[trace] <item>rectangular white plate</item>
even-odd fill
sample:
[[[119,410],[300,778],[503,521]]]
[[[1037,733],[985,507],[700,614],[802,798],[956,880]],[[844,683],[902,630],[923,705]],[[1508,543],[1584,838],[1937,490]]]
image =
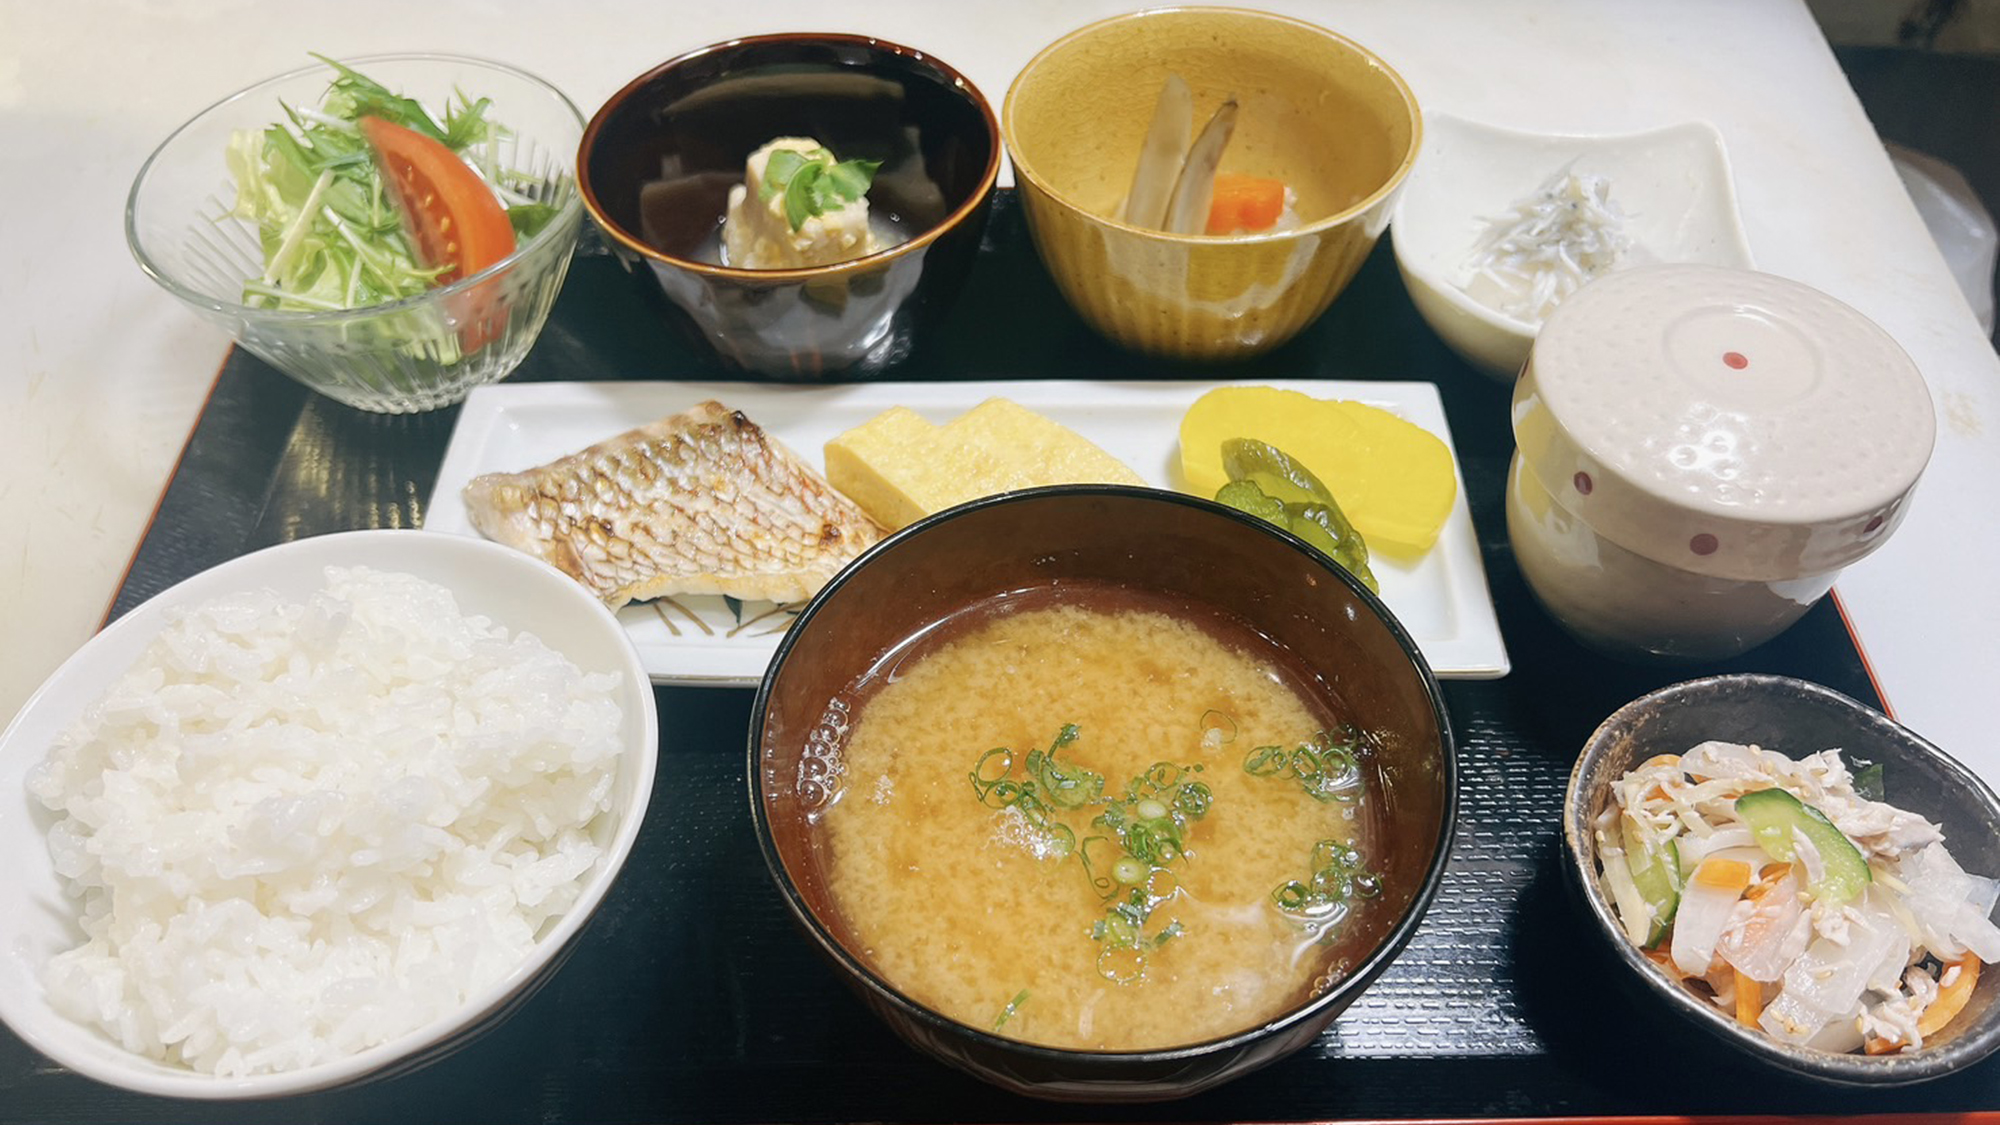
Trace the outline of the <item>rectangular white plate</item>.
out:
[[[893,406],[904,405],[940,424],[992,396],[1006,397],[1075,430],[1161,488],[1174,486],[1180,416],[1212,384],[1039,381],[825,385],[651,382],[553,383],[484,386],[470,393],[447,450],[424,524],[428,530],[475,536],[461,500],[461,487],[480,473],[529,469],[710,397],[740,411],[818,468],[825,442]],[[1509,670],[1460,476],[1458,499],[1434,548],[1415,563],[1379,558],[1372,562],[1383,596],[1440,677],[1481,679],[1503,677]],[[789,617],[767,604],[747,603],[738,615],[722,597],[672,598],[681,611],[657,602],[625,606],[619,613],[655,682],[749,686],[761,679]],[[1323,397],[1360,401],[1392,411],[1452,444],[1440,398],[1431,383],[1294,381],[1266,383]]]

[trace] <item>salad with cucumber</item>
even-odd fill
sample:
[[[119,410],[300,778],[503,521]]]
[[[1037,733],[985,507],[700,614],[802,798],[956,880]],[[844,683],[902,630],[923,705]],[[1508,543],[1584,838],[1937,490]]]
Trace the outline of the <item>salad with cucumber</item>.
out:
[[[1964,872],[1951,856],[1939,825],[1883,801],[1879,767],[1852,772],[1835,749],[1796,760],[1759,747],[1712,741],[1644,762],[1612,785],[1613,799],[1594,824],[1601,884],[1626,934],[1661,968],[1749,1026],[1785,1042],[1838,1052],[1889,1053],[1919,1049],[1963,1013],[1984,965],[2000,958],[2000,930],[1991,919],[2000,882]]]
[[[498,143],[509,131],[488,116],[489,100],[459,93],[436,118],[422,105],[331,59],[316,55],[336,73],[319,107],[280,105],[285,121],[234,133],[225,156],[238,191],[233,214],[254,224],[263,250],[263,271],[243,282],[244,303],[271,309],[313,311],[356,309],[414,296],[478,272],[504,259],[556,216],[544,185],[503,165]],[[456,309],[466,326],[456,334],[465,352],[475,350],[491,329],[480,328],[481,308]]]

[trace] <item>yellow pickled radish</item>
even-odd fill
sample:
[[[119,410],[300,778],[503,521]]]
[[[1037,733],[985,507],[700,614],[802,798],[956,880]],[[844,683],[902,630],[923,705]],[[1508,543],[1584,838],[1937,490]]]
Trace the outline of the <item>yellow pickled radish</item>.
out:
[[[1350,519],[1364,505],[1363,486],[1339,472],[1340,464],[1328,452],[1360,441],[1359,428],[1330,401],[1287,390],[1265,387],[1222,387],[1205,393],[1191,405],[1182,420],[1180,434],[1181,464],[1187,491],[1210,499],[1229,480],[1222,466],[1221,447],[1226,440],[1245,438],[1270,444],[1305,465],[1332,493]]]
[[[1431,548],[1457,499],[1457,482],[1450,450],[1438,436],[1383,409],[1357,402],[1335,402],[1362,434],[1357,446],[1350,451],[1356,476],[1367,476],[1365,515],[1357,525],[1365,539],[1378,550],[1393,554],[1418,554]]]
[[[1315,398],[1300,392],[1267,387],[1223,387],[1204,394],[1189,409],[1182,422],[1180,456],[1183,479],[1188,492],[1212,498],[1227,480],[1221,464],[1221,442],[1234,438],[1252,438],[1285,451],[1325,483],[1372,551],[1407,557],[1430,549],[1456,500],[1456,479],[1449,450],[1439,438],[1387,411],[1360,403]]]

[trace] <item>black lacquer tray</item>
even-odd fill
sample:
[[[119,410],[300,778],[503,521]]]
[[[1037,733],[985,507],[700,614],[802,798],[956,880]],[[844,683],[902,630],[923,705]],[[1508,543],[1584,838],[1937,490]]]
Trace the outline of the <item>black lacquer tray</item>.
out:
[[[1001,192],[970,283],[938,340],[892,373],[895,379],[1430,379],[1441,387],[1514,673],[1502,680],[1444,685],[1461,752],[1462,814],[1447,879],[1415,940],[1390,971],[1309,1049],[1233,1085],[1175,1104],[1123,1107],[1064,1106],[1007,1096],[911,1051],[844,989],[788,918],[757,855],[743,776],[750,690],[657,688],[663,738],[658,792],[631,862],[564,969],[509,1020],[432,1067],[342,1091],[253,1104],[191,1104],[122,1093],[55,1067],[0,1029],[0,1122],[451,1122],[518,1123],[1171,1120],[1188,1122],[1357,1118],[1957,1112],[2000,1108],[2000,1056],[1945,1081],[1894,1091],[1860,1091],[1817,1085],[1759,1068],[1635,1000],[1572,897],[1559,864],[1560,801],[1573,755],[1601,719],[1630,698],[1680,678],[1722,671],[1769,671],[1809,678],[1875,705],[1880,702],[1834,603],[1825,601],[1782,638],[1732,662],[1672,670],[1612,664],[1573,645],[1532,602],[1507,545],[1501,497],[1511,448],[1507,390],[1462,365],[1424,326],[1403,291],[1385,240],[1346,295],[1298,340],[1259,360],[1222,369],[1172,366],[1120,352],[1093,335],[1064,305],[1035,256],[1011,193]],[[403,419],[362,414],[307,392],[238,350],[226,362],[117,599],[114,616],[195,572],[263,545],[345,529],[420,525],[457,410]],[[515,380],[731,378],[684,340],[651,282],[600,253],[578,259],[550,324]]]

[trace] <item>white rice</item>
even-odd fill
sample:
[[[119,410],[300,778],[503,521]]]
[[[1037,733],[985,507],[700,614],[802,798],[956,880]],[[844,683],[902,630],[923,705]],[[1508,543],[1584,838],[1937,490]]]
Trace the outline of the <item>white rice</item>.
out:
[[[461,616],[449,590],[408,575],[329,567],[325,587],[302,605],[262,591],[217,599],[175,614],[145,654],[58,742],[28,780],[31,794],[60,816],[48,833],[51,856],[81,905],[82,946],[53,956],[42,978],[55,1009],[144,1056],[227,1077],[295,1069],[332,1060],[392,1039],[449,1013],[520,965],[548,924],[570,908],[599,854],[587,826],[610,806],[621,718],[613,674],[589,675],[530,635],[512,636],[486,618]]]

